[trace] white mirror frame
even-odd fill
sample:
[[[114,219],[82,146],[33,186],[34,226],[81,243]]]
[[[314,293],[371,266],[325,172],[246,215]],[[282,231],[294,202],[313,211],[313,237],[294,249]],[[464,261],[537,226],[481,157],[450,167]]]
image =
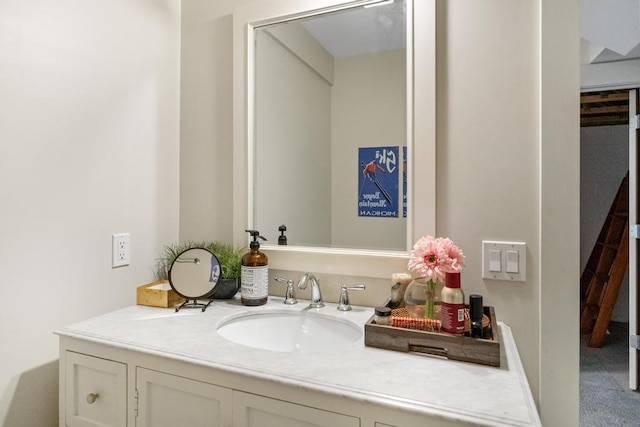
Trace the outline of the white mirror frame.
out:
[[[422,236],[436,233],[436,133],[435,0],[407,0],[407,150],[409,160],[407,182],[407,252],[266,245],[261,249],[268,255],[271,269],[382,278],[390,278],[391,273],[405,271],[409,252],[416,240]],[[235,245],[246,245],[248,241],[246,230],[252,222],[249,206],[250,184],[252,180],[253,163],[248,146],[253,139],[253,128],[247,125],[253,123],[254,63],[253,33],[255,28],[288,18],[308,16],[354,6],[380,2],[376,0],[345,1],[341,0],[267,0],[240,7],[233,12],[233,42],[234,140],[233,159],[234,163],[233,184],[233,240]]]

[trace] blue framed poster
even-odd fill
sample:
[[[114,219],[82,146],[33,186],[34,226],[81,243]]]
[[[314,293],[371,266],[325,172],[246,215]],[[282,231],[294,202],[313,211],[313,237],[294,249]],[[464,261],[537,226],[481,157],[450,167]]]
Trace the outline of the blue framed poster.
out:
[[[398,197],[399,193],[399,146],[390,146],[388,147],[360,147],[358,155],[358,217],[398,217],[399,211]]]

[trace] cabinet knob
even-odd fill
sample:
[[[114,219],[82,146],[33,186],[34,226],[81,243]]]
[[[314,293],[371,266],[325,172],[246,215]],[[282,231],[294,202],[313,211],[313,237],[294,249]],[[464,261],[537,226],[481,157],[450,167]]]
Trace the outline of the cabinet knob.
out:
[[[99,395],[98,393],[89,393],[86,398],[87,402],[90,404],[92,404],[98,399]]]

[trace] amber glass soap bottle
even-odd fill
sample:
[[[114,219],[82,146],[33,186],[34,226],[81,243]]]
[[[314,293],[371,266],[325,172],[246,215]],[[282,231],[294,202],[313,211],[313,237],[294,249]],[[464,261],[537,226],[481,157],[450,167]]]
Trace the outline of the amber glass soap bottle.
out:
[[[250,244],[250,251],[243,255],[241,262],[241,304],[249,306],[257,306],[266,304],[268,297],[268,259],[266,255],[259,250],[260,246],[258,239],[267,240],[261,236],[257,230],[245,230],[251,235],[253,239]]]

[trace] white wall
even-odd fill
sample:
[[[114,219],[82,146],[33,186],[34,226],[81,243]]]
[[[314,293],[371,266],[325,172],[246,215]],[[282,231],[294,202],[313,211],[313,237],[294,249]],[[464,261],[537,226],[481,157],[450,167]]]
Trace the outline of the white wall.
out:
[[[437,1],[437,234],[450,237],[465,251],[468,266],[463,275],[464,292],[484,294],[487,304],[494,305],[499,319],[511,326],[545,426],[577,425],[578,403],[578,313],[579,248],[578,221],[579,199],[579,121],[579,3],[550,0],[509,2],[488,0],[484,1]],[[197,163],[183,162],[183,179],[205,182],[210,173],[231,175],[232,143],[232,14],[234,7],[246,4],[251,0],[212,2],[183,0],[182,113],[190,112],[207,121],[199,123],[192,117],[182,121],[182,150],[197,150],[212,160],[211,173]],[[181,238],[206,238],[213,235],[231,241],[231,207],[213,212],[192,203],[196,195],[201,198],[210,193],[231,203],[231,188],[218,189],[212,175],[211,186],[183,192]],[[481,239],[526,241],[527,245],[527,282],[521,283],[481,280]],[[378,305],[388,294],[388,281],[349,277],[347,283],[368,283],[367,291],[352,294],[352,304]],[[344,277],[322,276],[324,298],[335,300]],[[202,148],[202,141],[214,141],[210,148]],[[208,157],[214,151],[221,156]]]
[[[58,402],[58,340],[52,331],[70,323],[135,303],[135,287],[153,280],[153,267],[163,245],[177,239],[178,227],[179,80],[180,0],[5,0],[0,3],[0,263],[0,288],[5,298],[0,315],[0,425],[57,426]],[[131,266],[111,269],[111,233],[131,232]]]
[[[640,60],[630,60],[626,61],[618,61],[605,63],[587,64],[581,66],[581,88],[584,90],[596,90],[604,88],[608,89],[621,88],[633,88],[640,87]]]
[[[586,127],[581,128],[580,137],[581,180],[580,191],[581,214],[580,219],[581,232],[580,243],[580,272],[584,271],[585,266],[590,256],[621,182],[628,170],[629,151],[628,146],[629,135],[628,126],[624,125],[612,126]],[[629,281],[627,272],[624,279],[612,317],[612,321],[629,322]]]

